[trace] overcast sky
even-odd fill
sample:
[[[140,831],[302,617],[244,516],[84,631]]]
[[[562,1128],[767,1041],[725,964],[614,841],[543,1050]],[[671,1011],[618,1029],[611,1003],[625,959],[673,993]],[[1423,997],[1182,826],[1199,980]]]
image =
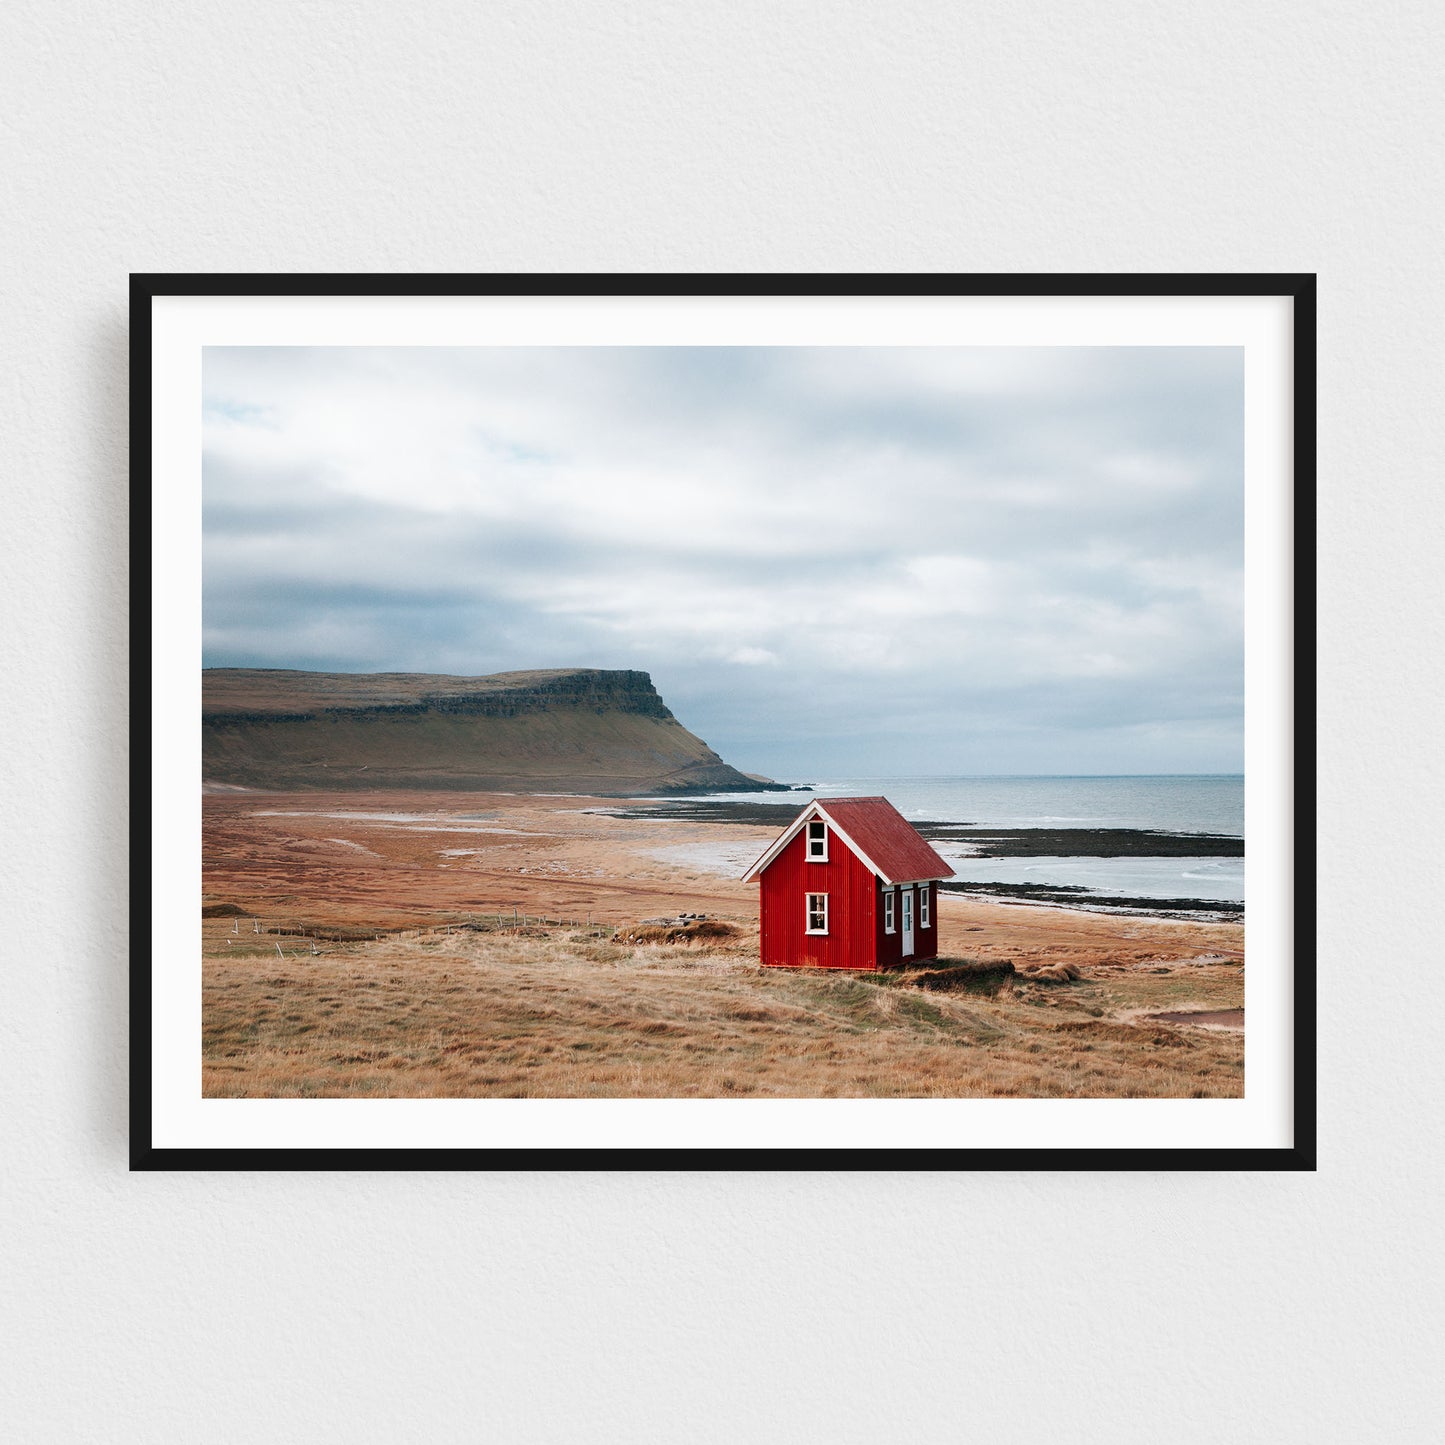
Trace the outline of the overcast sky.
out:
[[[1241,771],[1243,703],[1243,352],[1232,348],[632,348],[210,348],[204,357],[205,665],[474,674],[569,665],[647,670],[678,718],[736,766],[792,780],[921,774]]]

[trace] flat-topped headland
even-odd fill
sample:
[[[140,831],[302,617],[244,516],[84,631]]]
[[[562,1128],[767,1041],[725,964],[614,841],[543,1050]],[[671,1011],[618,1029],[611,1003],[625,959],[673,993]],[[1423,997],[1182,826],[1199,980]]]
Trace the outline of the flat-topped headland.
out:
[[[677,720],[643,670],[545,669],[476,676],[411,673],[330,673],[285,669],[213,668],[202,671],[203,779],[213,785],[285,790],[396,788],[586,793],[599,796],[767,790],[780,786],[732,767]]]

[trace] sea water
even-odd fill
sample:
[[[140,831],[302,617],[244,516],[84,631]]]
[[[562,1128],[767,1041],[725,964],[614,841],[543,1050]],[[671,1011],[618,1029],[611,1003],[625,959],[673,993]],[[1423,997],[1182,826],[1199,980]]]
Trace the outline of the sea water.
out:
[[[813,798],[882,795],[910,819],[992,828],[1119,828],[1245,836],[1243,775],[1125,776],[1056,776],[857,778],[818,780],[799,792],[713,795],[718,801],[795,802],[800,808]],[[1079,886],[1099,893],[1147,898],[1187,898],[1243,902],[1245,860],[1240,857],[1157,858],[1040,857],[988,859],[974,857],[968,844],[943,841],[932,844],[956,871],[957,881]]]

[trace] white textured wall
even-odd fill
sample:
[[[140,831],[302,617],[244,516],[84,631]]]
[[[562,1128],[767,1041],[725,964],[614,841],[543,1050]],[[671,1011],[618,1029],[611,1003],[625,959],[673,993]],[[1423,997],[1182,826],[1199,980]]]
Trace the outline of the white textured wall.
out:
[[[1435,954],[1431,833],[1439,801],[1441,646],[1433,604],[1441,475],[1441,29],[1434,3],[876,3],[319,3],[12,3],[0,19],[0,485],[4,485],[3,960],[0,979],[0,1435],[17,1441],[558,1440],[1403,1441],[1439,1438],[1442,985]],[[1324,649],[1321,1169],[1317,1176],[128,1176],[125,1165],[125,280],[128,270],[1309,269],[1321,272]]]

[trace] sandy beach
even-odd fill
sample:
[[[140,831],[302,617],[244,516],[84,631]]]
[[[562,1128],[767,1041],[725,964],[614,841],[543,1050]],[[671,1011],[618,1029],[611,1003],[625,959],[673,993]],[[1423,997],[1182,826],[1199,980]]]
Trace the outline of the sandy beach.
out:
[[[225,790],[204,797],[205,1074],[208,1094],[896,1094],[1240,1094],[1243,1086],[1242,1034],[1217,1022],[1243,1007],[1243,925],[1123,916],[956,895],[939,899],[940,958],[1012,965],[1009,982],[967,994],[929,992],[897,982],[759,969],[757,965],[757,891],[736,879],[775,834],[772,827],[615,815],[617,800],[489,793],[374,792],[278,793]],[[686,911],[727,924],[724,938],[634,943],[615,931]]]

